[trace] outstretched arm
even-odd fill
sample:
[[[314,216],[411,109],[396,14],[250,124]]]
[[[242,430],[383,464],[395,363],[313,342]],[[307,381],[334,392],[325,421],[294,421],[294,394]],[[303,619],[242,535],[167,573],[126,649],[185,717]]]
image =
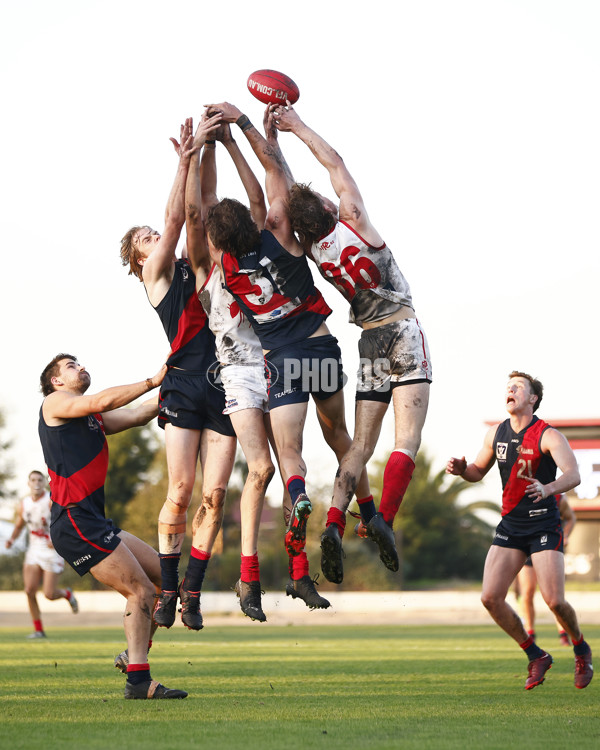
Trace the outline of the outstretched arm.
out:
[[[383,244],[383,240],[370,222],[358,187],[340,155],[319,135],[302,121],[289,102],[286,107],[278,106],[274,111],[273,115],[276,127],[280,130],[286,132],[292,132],[307,145],[313,154],[328,171],[332,185],[339,199],[339,218],[347,222],[361,234],[371,244],[377,246]]]
[[[250,209],[252,217],[259,228],[264,227],[267,214],[264,193],[258,180],[243,155],[237,143],[233,138],[229,124],[226,123],[217,131],[216,138],[222,142],[232,159],[235,165],[249,200]]]
[[[270,205],[268,220],[273,224],[271,228],[275,233],[280,232],[284,235],[290,236],[292,234],[286,207],[290,184],[284,166],[284,162],[280,149],[275,149],[236,106],[226,102],[216,104],[207,105],[209,111],[219,111],[223,114],[223,122],[236,123],[246,137],[266,172],[266,189],[267,199]]]
[[[157,374],[152,377],[134,384],[111,387],[92,395],[79,395],[69,392],[55,391],[46,397],[42,406],[44,420],[50,426],[55,426],[67,420],[112,411],[128,404],[161,384],[168,368],[164,364]]]
[[[142,426],[158,415],[158,394],[135,408],[121,408],[102,414],[104,426],[105,434],[114,434],[125,430],[134,427]]]
[[[497,428],[495,424],[487,433],[482,447],[473,463],[468,463],[464,456],[461,458],[452,458],[447,462],[446,473],[452,474],[461,477],[466,481],[474,483],[480,481],[488,472],[495,462],[495,457],[493,447],[493,442]]]
[[[158,283],[164,278],[170,283],[171,279],[173,258],[185,219],[185,210],[184,206],[185,188],[193,147],[192,119],[188,117],[181,127],[179,143],[174,138],[170,138],[179,156],[179,161],[175,179],[168,200],[165,213],[165,227],[160,240],[143,267],[143,280],[150,293],[152,286]]]
[[[192,146],[192,153],[185,191],[185,202],[187,255],[192,269],[196,275],[197,286],[203,284],[209,271],[211,264],[206,239],[203,219],[205,210],[205,190],[208,195],[214,192],[216,197],[216,167],[214,163],[214,144],[207,146],[206,142],[207,136],[219,126],[220,116],[210,118],[203,116],[197,129]],[[201,164],[199,164],[200,152],[204,146]],[[212,158],[212,169],[205,166]],[[207,173],[214,173],[214,179],[206,177]]]

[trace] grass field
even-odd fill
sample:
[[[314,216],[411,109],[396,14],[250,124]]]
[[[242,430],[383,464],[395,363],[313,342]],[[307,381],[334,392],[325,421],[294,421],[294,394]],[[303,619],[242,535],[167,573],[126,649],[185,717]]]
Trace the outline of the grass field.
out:
[[[538,642],[552,651],[555,661],[543,685],[525,692],[526,658],[507,636],[493,626],[469,627],[272,627],[250,623],[246,626],[208,627],[198,634],[179,629],[158,634],[151,655],[152,675],[168,686],[186,689],[191,695],[184,701],[124,701],[123,696],[124,676],[113,667],[112,658],[125,647],[120,628],[55,629],[47,642],[27,642],[27,628],[0,629],[0,748],[80,750],[151,748],[184,750],[189,747],[253,750],[426,748],[596,748],[600,746],[599,677],[584,691],[573,688],[573,650],[555,645],[556,633],[550,626],[540,628]],[[593,645],[600,642],[600,628],[586,628],[586,637]]]

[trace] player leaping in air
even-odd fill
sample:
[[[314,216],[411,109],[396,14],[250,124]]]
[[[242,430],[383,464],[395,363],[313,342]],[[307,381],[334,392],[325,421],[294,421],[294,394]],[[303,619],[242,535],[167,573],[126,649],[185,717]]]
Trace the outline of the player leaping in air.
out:
[[[350,303],[350,320],[363,329],[359,343],[360,367],[357,386],[354,438],[338,469],[326,527],[321,539],[323,573],[330,582],[339,583],[343,580],[342,537],[345,525],[345,514],[360,477],[375,448],[387,407],[393,402],[395,425],[394,448],[385,467],[383,488],[378,512],[372,498],[358,499],[362,520],[357,532],[377,542],[382,560],[391,571],[398,571],[399,562],[392,525],[412,476],[428,406],[432,367],[425,335],[416,317],[409,285],[401,272],[391,251],[369,219],[359,188],[339,154],[320,136],[303,122],[289,103],[286,107],[278,106],[272,114],[278,130],[292,132],[306,144],[317,159],[327,169],[339,202],[338,206],[305,185],[293,184],[289,200],[289,218],[305,252],[314,260],[320,272]]]

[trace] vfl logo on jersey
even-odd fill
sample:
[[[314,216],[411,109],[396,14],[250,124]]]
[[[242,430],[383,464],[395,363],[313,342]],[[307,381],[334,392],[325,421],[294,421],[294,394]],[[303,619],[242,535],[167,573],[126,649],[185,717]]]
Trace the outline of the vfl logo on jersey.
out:
[[[542,535],[542,536],[540,539],[540,544],[543,546],[547,545],[548,539],[547,535]]]
[[[93,431],[97,431],[99,428],[98,422],[96,420],[93,416],[89,415],[88,418],[88,428]]]
[[[189,275],[187,267],[183,266],[182,269],[182,275],[183,281],[187,281]]]
[[[496,448],[496,457],[498,461],[506,461],[506,457],[507,453],[508,443],[497,443]]]

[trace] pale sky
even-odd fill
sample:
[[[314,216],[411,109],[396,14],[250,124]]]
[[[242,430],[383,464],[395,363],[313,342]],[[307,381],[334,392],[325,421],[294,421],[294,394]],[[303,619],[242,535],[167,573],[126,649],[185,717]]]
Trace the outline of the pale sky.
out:
[[[299,85],[298,113],[341,153],[360,188],[371,219],[389,245],[412,288],[417,315],[428,336],[434,366],[430,408],[422,444],[441,469],[450,455],[474,457],[485,435],[485,420],[503,419],[506,374],[516,367],[541,378],[547,391],[539,414],[548,420],[600,416],[598,324],[598,221],[600,158],[600,6],[596,1],[510,0],[423,0],[384,2],[220,3],[93,0],[4,3],[0,11],[2,100],[0,176],[4,270],[0,309],[3,321],[0,405],[7,417],[20,493],[29,469],[44,467],[37,434],[39,372],[59,350],[74,353],[91,371],[93,391],[154,375],[169,346],[141,285],[119,265],[119,239],[131,225],[144,222],[161,231],[165,205],[177,164],[169,139],[185,116],[200,117],[204,104],[228,99],[260,125],[263,107],[246,89],[248,74],[261,67],[282,70]],[[345,367],[353,384],[359,329],[347,323],[347,303],[319,277],[318,284],[334,312],[328,323],[342,345]],[[326,172],[292,134],[281,134],[281,144],[295,177],[334,198]],[[309,486],[333,480],[335,465],[312,417],[305,434]],[[219,154],[219,196],[245,197],[224,153]],[[393,445],[393,422],[388,414],[376,455],[383,456]],[[477,496],[499,500],[499,481],[495,472]],[[263,174],[240,131],[233,133],[262,181]],[[347,390],[348,422],[352,425],[353,391]]]

